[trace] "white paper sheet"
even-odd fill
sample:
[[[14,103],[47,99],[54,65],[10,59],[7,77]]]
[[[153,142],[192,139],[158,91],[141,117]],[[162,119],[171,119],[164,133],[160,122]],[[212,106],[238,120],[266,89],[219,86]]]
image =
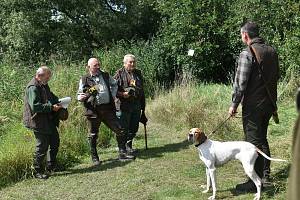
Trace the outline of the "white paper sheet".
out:
[[[60,103],[59,103],[63,108],[67,108],[69,104],[71,101],[71,97],[66,97],[59,99]]]

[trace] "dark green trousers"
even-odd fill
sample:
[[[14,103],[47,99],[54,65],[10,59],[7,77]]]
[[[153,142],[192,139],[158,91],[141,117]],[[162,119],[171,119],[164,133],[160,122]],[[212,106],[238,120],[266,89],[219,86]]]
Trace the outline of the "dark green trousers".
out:
[[[34,156],[33,166],[34,168],[37,172],[41,172],[42,170],[45,157],[47,156],[47,166],[50,167],[54,167],[56,164],[56,157],[57,155],[60,142],[59,135],[57,130],[55,127],[55,130],[53,130],[52,134],[46,134],[36,131],[34,133],[36,140],[36,146]]]
[[[124,129],[126,135],[127,141],[129,141],[133,139],[138,131],[141,112],[140,105],[138,104],[134,105],[130,105],[132,106],[130,108],[125,110],[121,110],[121,114],[120,119],[121,124]]]
[[[243,105],[242,115],[243,117],[243,127],[245,135],[245,140],[253,144],[267,155],[270,156],[270,151],[268,142],[267,137],[267,132],[269,121],[272,115],[274,109],[271,103],[264,101],[257,105]],[[264,158],[263,156],[259,155],[256,161],[255,166],[255,170],[258,176],[261,178],[266,175],[269,175],[270,171],[270,161]]]

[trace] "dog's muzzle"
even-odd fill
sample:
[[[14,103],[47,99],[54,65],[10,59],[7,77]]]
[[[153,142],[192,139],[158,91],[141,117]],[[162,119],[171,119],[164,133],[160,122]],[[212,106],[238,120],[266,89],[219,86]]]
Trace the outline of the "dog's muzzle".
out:
[[[188,141],[193,142],[194,135],[191,133],[189,133],[188,136]]]

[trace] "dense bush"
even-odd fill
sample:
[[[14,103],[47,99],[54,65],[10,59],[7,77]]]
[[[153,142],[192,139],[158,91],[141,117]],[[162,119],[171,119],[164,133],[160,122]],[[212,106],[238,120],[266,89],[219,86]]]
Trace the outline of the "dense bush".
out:
[[[153,35],[159,27],[157,24],[159,15],[154,11],[152,6],[146,2],[135,0],[124,0],[120,1],[102,0],[98,1],[90,0],[69,0],[61,1],[55,0],[51,1],[37,0],[5,0],[0,2],[0,24],[1,28],[0,33],[0,57],[7,62],[31,64],[34,64],[40,60],[47,60],[51,57],[62,59],[71,58],[74,60],[80,60],[86,56],[90,56],[93,49],[108,46],[114,41],[131,38],[133,37],[147,39]]]
[[[164,65],[165,71],[172,69],[173,73],[181,74],[186,71],[192,71],[195,76],[200,80],[213,81],[228,81],[234,72],[235,62],[239,52],[244,46],[241,41],[240,34],[240,27],[245,21],[250,20],[256,21],[261,26],[261,35],[270,44],[278,50],[280,58],[280,67],[284,78],[285,72],[290,68],[294,69],[294,72],[299,73],[300,69],[299,54],[299,35],[300,3],[295,1],[284,2],[275,0],[271,1],[251,0],[243,0],[215,1],[209,0],[203,1],[181,0],[177,1],[171,0],[167,1],[157,1],[156,7],[163,17],[163,20],[159,34],[159,40],[161,40],[165,51],[163,55],[164,59],[168,61],[168,65]],[[195,50],[195,57],[188,57],[187,52],[190,48]],[[175,75],[172,79],[176,79]]]
[[[186,83],[192,80],[199,81],[228,82],[232,78],[236,58],[243,47],[240,37],[240,24],[249,19],[259,22],[261,29],[261,35],[279,51],[283,88],[280,92],[281,97],[294,94],[295,90],[300,84],[300,19],[299,2],[294,1],[264,0],[238,0],[220,1],[206,0],[202,1],[184,0],[148,1],[102,1],[95,7],[95,1],[51,1],[5,0],[0,2],[0,26],[0,60],[5,63],[0,65],[0,186],[10,181],[29,175],[34,141],[33,137],[22,125],[22,116],[24,88],[32,77],[40,61],[49,65],[53,70],[54,74],[50,84],[51,89],[60,97],[71,96],[73,100],[69,108],[70,118],[61,124],[60,130],[61,138],[61,145],[59,153],[59,161],[62,166],[67,166],[79,160],[80,156],[87,154],[88,150],[86,139],[87,127],[82,114],[83,110],[82,105],[75,100],[79,77],[85,73],[85,67],[88,57],[93,56],[99,57],[103,69],[113,75],[122,65],[123,56],[128,53],[136,54],[138,66],[143,72],[145,79],[146,93],[148,97],[157,97],[148,108],[152,122],[165,124],[176,123],[178,127],[185,126],[199,126],[211,131],[224,117],[222,112],[228,107],[225,94],[229,94],[228,87],[215,85],[208,92],[203,85],[199,86],[191,85],[176,87],[170,93],[163,91],[165,95],[155,96],[163,88],[172,86],[176,83]],[[103,126],[98,144],[103,147],[112,145],[113,133]],[[192,57],[186,56],[188,49],[194,49],[196,54]],[[224,127],[225,130],[234,129],[238,125],[234,123]],[[112,2],[118,7],[106,4]],[[208,99],[213,94],[215,99]]]
[[[284,78],[287,71],[299,72],[299,23],[300,13],[299,9],[300,3],[296,1],[264,0],[237,0],[219,1],[209,0],[197,1],[189,0],[143,1],[133,0],[113,1],[109,0],[95,1],[91,0],[87,1],[78,0],[72,1],[12,0],[0,1],[0,24],[2,28],[0,32],[0,59],[12,63],[18,63],[34,64],[41,60],[46,63],[53,59],[77,61],[91,56],[93,51],[98,51],[103,60],[114,61],[103,56],[122,58],[124,53],[131,51],[136,54],[141,61],[151,61],[147,67],[152,72],[146,76],[154,78],[154,82],[162,82],[166,84],[182,78],[183,74],[192,72],[195,77],[202,81],[227,82],[231,79],[234,72],[235,61],[238,54],[244,46],[240,38],[240,25],[247,20],[255,20],[261,27],[261,35],[278,50],[280,57],[280,67]],[[196,54],[192,57],[186,56],[188,49],[194,49]],[[112,69],[120,63],[107,63]],[[140,63],[141,68],[147,64]],[[113,51],[117,55],[111,55]]]

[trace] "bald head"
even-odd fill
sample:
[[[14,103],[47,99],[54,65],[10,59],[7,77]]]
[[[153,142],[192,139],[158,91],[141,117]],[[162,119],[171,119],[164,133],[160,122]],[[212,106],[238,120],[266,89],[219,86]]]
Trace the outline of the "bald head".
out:
[[[90,58],[88,61],[88,67],[90,67],[96,63],[100,64],[99,63],[99,62],[97,58]]]
[[[90,58],[88,61],[88,66],[89,72],[92,74],[90,75],[94,75],[97,74],[100,68],[100,64],[97,58]]]
[[[47,84],[50,79],[52,74],[51,75],[51,70],[46,66],[42,66],[38,68],[36,72],[36,76],[35,76],[37,80],[41,82],[43,84]]]

